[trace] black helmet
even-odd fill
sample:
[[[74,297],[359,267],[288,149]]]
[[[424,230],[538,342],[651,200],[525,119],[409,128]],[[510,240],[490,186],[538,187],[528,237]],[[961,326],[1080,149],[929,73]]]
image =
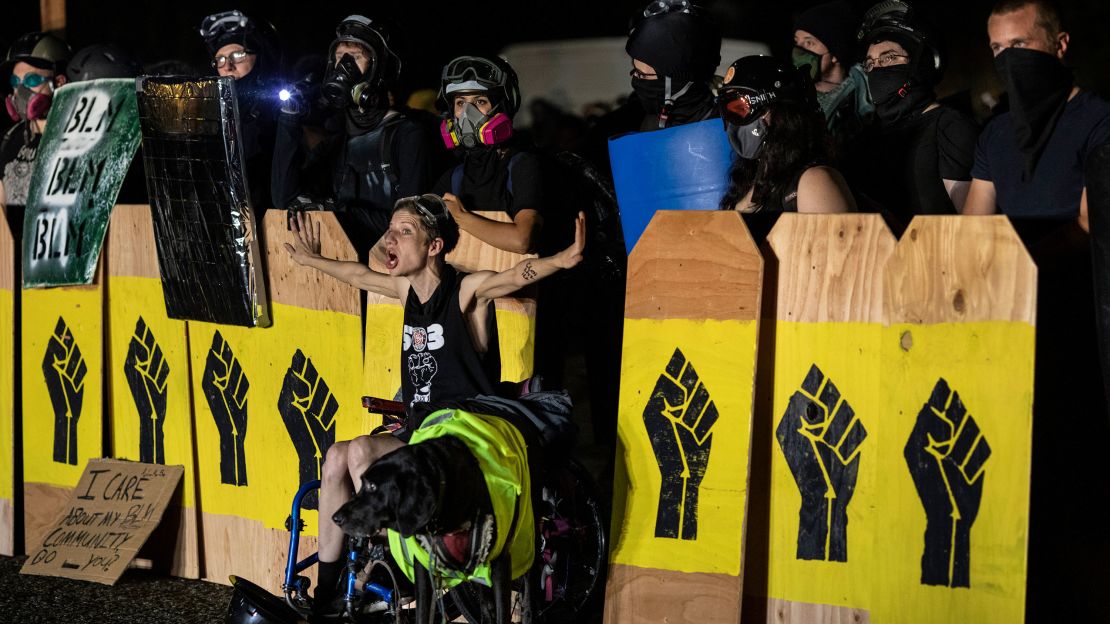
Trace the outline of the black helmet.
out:
[[[271,24],[263,20],[253,19],[237,10],[212,14],[204,18],[199,29],[199,33],[203,40],[210,56],[228,44],[238,44],[257,55],[258,60],[252,73],[270,73],[278,70],[281,64],[281,51],[276,31]]]
[[[260,587],[244,579],[231,575],[229,579],[234,588],[225,619],[225,624],[296,624],[305,620],[283,601]]]
[[[133,78],[139,76],[143,71],[141,64],[132,56],[115,45],[109,44],[95,44],[86,47],[75,53],[67,65],[66,74],[68,81],[73,82],[99,79],[104,78]]]
[[[944,57],[934,38],[910,4],[901,0],[885,0],[873,6],[866,12],[857,37],[865,56],[867,47],[881,41],[893,41],[904,47],[909,54],[914,77],[930,85],[934,85],[939,81],[944,69]]]
[[[717,104],[722,118],[726,125],[744,126],[760,118],[771,105],[782,102],[793,102],[818,111],[818,104],[814,85],[805,72],[778,58],[767,56],[746,56],[734,62],[727,71],[722,85],[718,90]]]
[[[521,100],[518,77],[515,71],[504,59],[496,56],[490,58],[469,56],[461,56],[450,61],[443,69],[437,101],[446,110],[450,110],[450,97],[455,93],[486,91],[498,106],[503,106],[502,111],[511,119],[520,108]]]
[[[372,89],[390,88],[398,80],[401,68],[401,61],[394,49],[392,31],[382,20],[373,20],[361,15],[350,15],[342,20],[336,29],[336,37],[331,44],[328,54],[329,67],[335,64],[334,53],[339,43],[354,43],[363,46],[371,53],[372,59],[363,81]]]
[[[16,63],[25,62],[40,69],[55,71],[56,75],[65,71],[65,67],[71,55],[71,49],[64,41],[53,35],[42,32],[32,32],[23,35],[14,42],[9,49],[5,60],[0,66],[0,74],[9,74]]]

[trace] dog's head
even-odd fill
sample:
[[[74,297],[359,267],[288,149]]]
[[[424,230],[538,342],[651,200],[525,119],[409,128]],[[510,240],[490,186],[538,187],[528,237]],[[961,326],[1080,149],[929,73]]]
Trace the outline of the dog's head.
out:
[[[374,463],[361,477],[361,487],[357,494],[333,515],[333,521],[349,535],[373,535],[383,528],[396,530],[404,535],[413,535],[424,530],[435,515],[442,496],[443,479],[442,468],[421,451],[419,445],[409,445],[391,452]]]

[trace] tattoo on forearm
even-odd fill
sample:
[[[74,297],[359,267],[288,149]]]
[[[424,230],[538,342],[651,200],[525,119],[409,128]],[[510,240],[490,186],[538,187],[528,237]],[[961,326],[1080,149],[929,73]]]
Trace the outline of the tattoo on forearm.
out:
[[[531,262],[527,262],[524,267],[522,271],[522,277],[527,281],[533,280],[537,277],[537,273],[532,267]]]

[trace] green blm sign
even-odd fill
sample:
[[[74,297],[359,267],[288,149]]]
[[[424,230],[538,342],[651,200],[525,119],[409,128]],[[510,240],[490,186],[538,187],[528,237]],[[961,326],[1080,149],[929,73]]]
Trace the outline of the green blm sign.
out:
[[[65,85],[56,92],[32,174],[24,221],[23,252],[23,284],[24,288],[84,284],[92,283],[112,207],[141,140],[133,79],[103,79]]]

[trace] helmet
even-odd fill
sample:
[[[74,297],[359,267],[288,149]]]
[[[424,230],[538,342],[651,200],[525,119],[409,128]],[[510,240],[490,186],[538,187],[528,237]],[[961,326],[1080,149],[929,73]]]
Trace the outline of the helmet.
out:
[[[499,57],[488,58],[468,56],[463,56],[450,61],[443,69],[438,97],[439,104],[447,111],[451,108],[450,97],[453,93],[487,91],[501,111],[511,118],[519,110],[521,99],[517,74],[507,62]]]
[[[680,83],[691,81],[709,81],[713,76],[720,61],[721,35],[718,26],[699,5],[690,0],[655,0],[634,15],[631,21],[625,49],[631,57],[651,65],[660,76],[667,76]]]
[[[66,74],[68,81],[73,82],[99,79],[104,78],[133,78],[139,76],[143,72],[141,64],[133,57],[115,45],[109,44],[95,44],[86,47],[75,53],[67,65]]]
[[[492,146],[509,140],[513,135],[512,118],[519,109],[521,97],[516,73],[508,63],[498,57],[488,58],[464,56],[452,60],[443,70],[438,100],[445,112],[440,128],[443,141],[447,149],[453,149],[461,145],[469,149],[481,146]],[[455,120],[450,102],[454,94],[472,93],[488,93],[495,106],[485,115],[473,107],[466,107],[463,116]]]
[[[252,74],[260,75],[275,72],[281,63],[281,52],[276,33],[272,25],[265,21],[255,20],[236,10],[207,15],[202,21],[199,31],[210,56],[228,44],[238,44],[258,56]]]
[[[381,20],[376,21],[361,15],[350,15],[340,22],[336,30],[336,37],[331,44],[328,54],[328,66],[335,65],[334,52],[340,43],[355,43],[367,48],[373,58],[363,81],[372,89],[387,88],[393,85],[399,77],[401,68],[401,59],[395,51],[391,31]]]
[[[51,70],[58,74],[64,72],[66,64],[71,56],[71,49],[64,41],[50,34],[41,32],[31,32],[19,37],[10,47],[5,61],[0,66],[0,74],[9,74],[16,63],[24,62],[41,69]]]
[[[770,56],[746,56],[734,62],[726,72],[723,84],[718,90],[717,105],[725,125],[744,126],[758,120],[771,105],[782,102],[793,102],[818,111],[818,104],[814,86],[807,74],[790,63]]]
[[[234,590],[225,619],[225,624],[293,624],[303,621],[303,617],[298,614],[284,602],[251,582],[235,576],[230,576],[229,579],[233,586]]]
[[[881,41],[893,41],[903,46],[910,53],[914,77],[931,85],[938,83],[944,68],[944,58],[935,40],[919,18],[910,4],[901,0],[884,0],[870,8],[865,15],[861,26],[857,34],[857,39],[866,54],[866,47]]]

